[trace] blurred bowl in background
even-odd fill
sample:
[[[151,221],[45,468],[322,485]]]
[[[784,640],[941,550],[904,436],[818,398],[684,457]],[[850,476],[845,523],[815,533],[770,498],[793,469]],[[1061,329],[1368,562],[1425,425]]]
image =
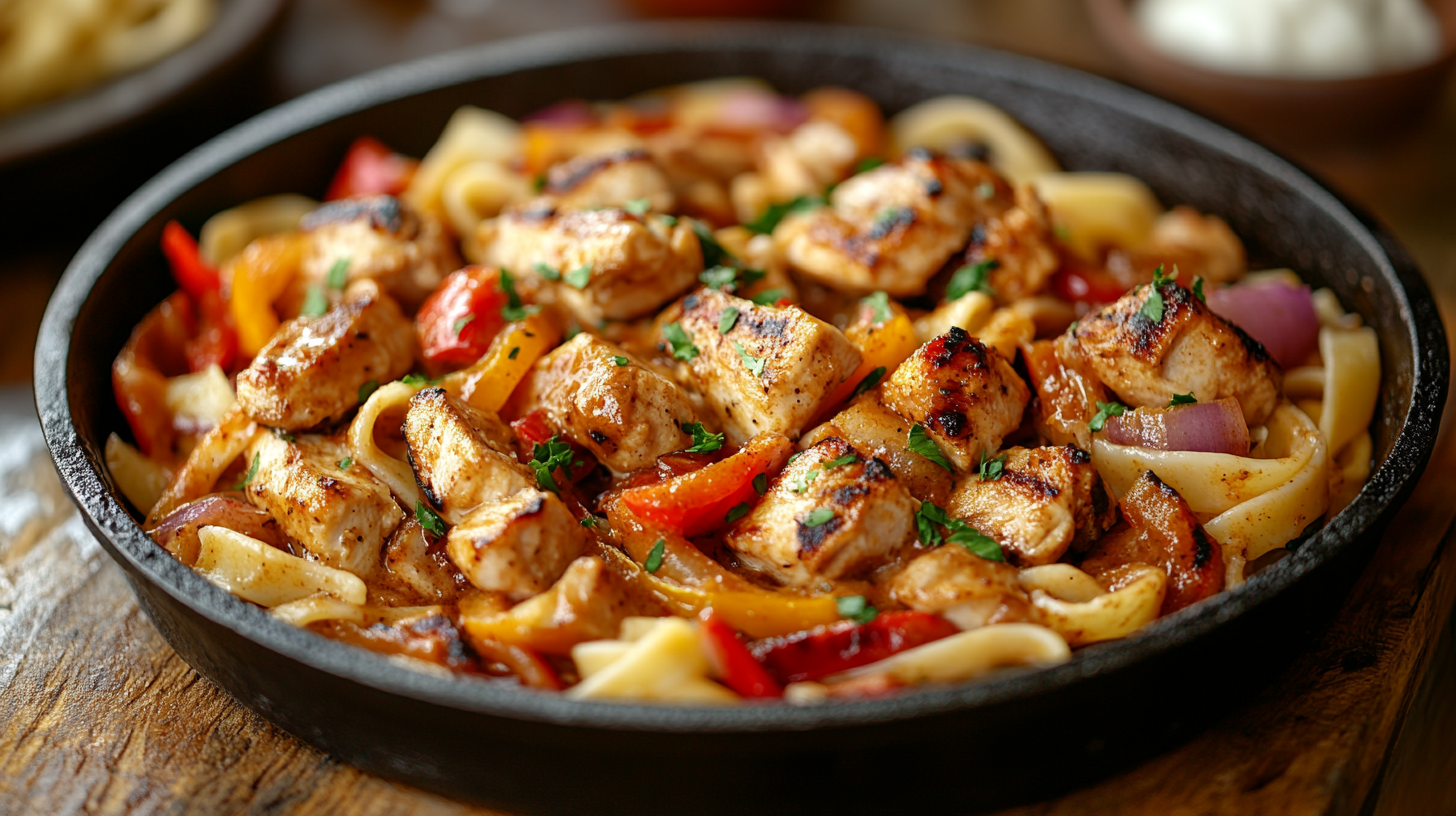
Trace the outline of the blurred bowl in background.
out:
[[[1443,46],[1437,59],[1412,68],[1360,77],[1336,79],[1299,79],[1218,72],[1172,58],[1149,43],[1132,16],[1132,0],[1087,0],[1097,34],[1123,65],[1131,83],[1209,115],[1281,149],[1306,150],[1375,146],[1412,132],[1431,112],[1456,61],[1456,0],[1427,0],[1442,26]]]

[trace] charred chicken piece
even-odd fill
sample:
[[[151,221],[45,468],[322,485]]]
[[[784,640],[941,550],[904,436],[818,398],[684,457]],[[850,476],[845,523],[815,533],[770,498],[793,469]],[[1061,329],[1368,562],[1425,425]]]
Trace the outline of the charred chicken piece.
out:
[[[484,590],[501,592],[514,601],[521,601],[545,591],[564,573],[568,565],[584,552],[587,534],[556,494],[533,489],[526,489],[506,499],[480,507],[448,531],[447,550],[451,559],[473,585]]]
[[[915,558],[887,584],[891,598],[915,610],[940,614],[964,630],[990,624],[1030,620],[1031,609],[1025,592],[1020,585],[1015,567],[976,556],[958,544],[944,544],[936,549]]]
[[[429,501],[445,521],[458,525],[477,507],[499,501],[537,484],[534,475],[512,455],[513,433],[496,416],[470,406],[450,396],[441,388],[427,388],[411,397],[403,428],[410,462],[417,482]]]
[[[462,265],[451,241],[441,223],[429,214],[419,213],[393,197],[382,195],[330,201],[304,217],[299,227],[308,239],[302,260],[300,274],[293,286],[297,298],[310,287],[323,287],[336,264],[344,263],[348,282],[371,278],[388,294],[413,309],[438,286],[445,275]]]

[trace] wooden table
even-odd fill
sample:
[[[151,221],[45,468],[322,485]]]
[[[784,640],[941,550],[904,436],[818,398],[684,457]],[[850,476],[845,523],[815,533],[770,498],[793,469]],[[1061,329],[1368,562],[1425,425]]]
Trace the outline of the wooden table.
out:
[[[180,660],[140,612],[119,570],[86,532],[54,474],[32,417],[27,387],[0,388],[0,813],[104,813],[437,814],[486,813],[356,771],[306,746],[234,703]],[[1338,617],[1273,685],[1254,693],[1229,717],[1175,751],[1119,776],[1061,799],[1015,810],[1016,814],[1433,814],[1456,810],[1456,628],[1446,625],[1456,594],[1456,554],[1445,544],[1456,507],[1448,475],[1456,464],[1456,441],[1445,433],[1417,493],[1400,515]],[[377,64],[497,36],[620,18],[622,9],[585,0],[501,3],[490,0],[300,0],[272,58],[278,99]],[[1456,90],[1436,127],[1379,154],[1298,156],[1384,219],[1421,262],[1448,317],[1456,310],[1456,168]],[[1116,75],[1115,68],[1090,36],[1077,0],[905,0],[895,3],[848,0],[823,4],[817,16],[998,45]],[[0,245],[0,294],[19,317],[0,327],[0,380],[27,381],[31,341],[44,299],[78,238],[70,236],[47,242]]]

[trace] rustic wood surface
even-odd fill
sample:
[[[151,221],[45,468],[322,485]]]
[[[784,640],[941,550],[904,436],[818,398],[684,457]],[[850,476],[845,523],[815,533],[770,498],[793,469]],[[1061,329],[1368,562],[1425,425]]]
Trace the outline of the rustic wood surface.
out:
[[[54,475],[31,413],[26,387],[0,388],[0,813],[488,814],[362,773],[322,755],[242,708],[183,663],[140,612],[120,571],[87,533]],[[1446,434],[1415,497],[1400,515],[1335,622],[1268,688],[1252,693],[1235,713],[1181,747],[1130,772],[1058,800],[1014,810],[1018,816],[1095,813],[1164,814],[1456,814],[1456,627],[1446,626],[1456,594],[1456,556],[1445,542],[1455,508],[1449,475],[1456,464],[1456,443]],[[499,36],[620,19],[623,7],[589,0],[297,0],[271,62],[275,100],[387,62]],[[1385,220],[1421,263],[1449,320],[1456,293],[1456,92],[1453,86],[1436,125],[1386,150],[1296,156]],[[1005,47],[1116,76],[1116,68],[1090,35],[1080,0],[825,0],[814,14],[823,19],[875,25]],[[22,383],[29,378],[32,340],[46,296],[87,226],[52,237],[0,243],[0,296],[14,316],[0,327],[0,381]]]

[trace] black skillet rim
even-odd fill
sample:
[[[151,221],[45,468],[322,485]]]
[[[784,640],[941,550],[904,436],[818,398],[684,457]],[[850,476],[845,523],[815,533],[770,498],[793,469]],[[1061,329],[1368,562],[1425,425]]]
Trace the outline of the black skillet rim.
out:
[[[807,24],[695,23],[633,24],[520,38],[393,66],[321,89],[251,119],[190,152],[134,193],[94,232],[70,264],[47,307],[36,351],[35,386],[38,415],[59,473],[91,527],[103,533],[132,569],[205,618],[292,660],[381,691],[488,716],[596,729],[676,733],[762,733],[886,723],[1042,696],[1086,678],[1118,671],[1207,635],[1226,622],[1250,613],[1356,542],[1410,488],[1430,457],[1444,404],[1449,364],[1444,329],[1427,285],[1406,252],[1374,223],[1283,159],[1228,130],[1164,101],[1083,72],[1001,52],[862,29]],[[830,703],[816,706],[757,705],[723,708],[691,708],[577,701],[504,683],[438,676],[402,667],[384,657],[289,626],[211,584],[160,549],[146,536],[103,480],[101,452],[84,448],[72,420],[66,376],[76,318],[92,287],[127,239],[173,199],[239,159],[296,133],[377,104],[491,75],[591,58],[648,53],[694,46],[726,50],[794,49],[798,51],[873,56],[894,47],[898,58],[932,64],[969,60],[982,72],[1085,97],[1129,115],[1161,124],[1267,173],[1311,200],[1365,242],[1392,290],[1414,353],[1411,405],[1390,452],[1353,503],[1283,562],[1230,591],[1153,623],[1135,637],[1077,652],[1067,664],[875,700]]]

